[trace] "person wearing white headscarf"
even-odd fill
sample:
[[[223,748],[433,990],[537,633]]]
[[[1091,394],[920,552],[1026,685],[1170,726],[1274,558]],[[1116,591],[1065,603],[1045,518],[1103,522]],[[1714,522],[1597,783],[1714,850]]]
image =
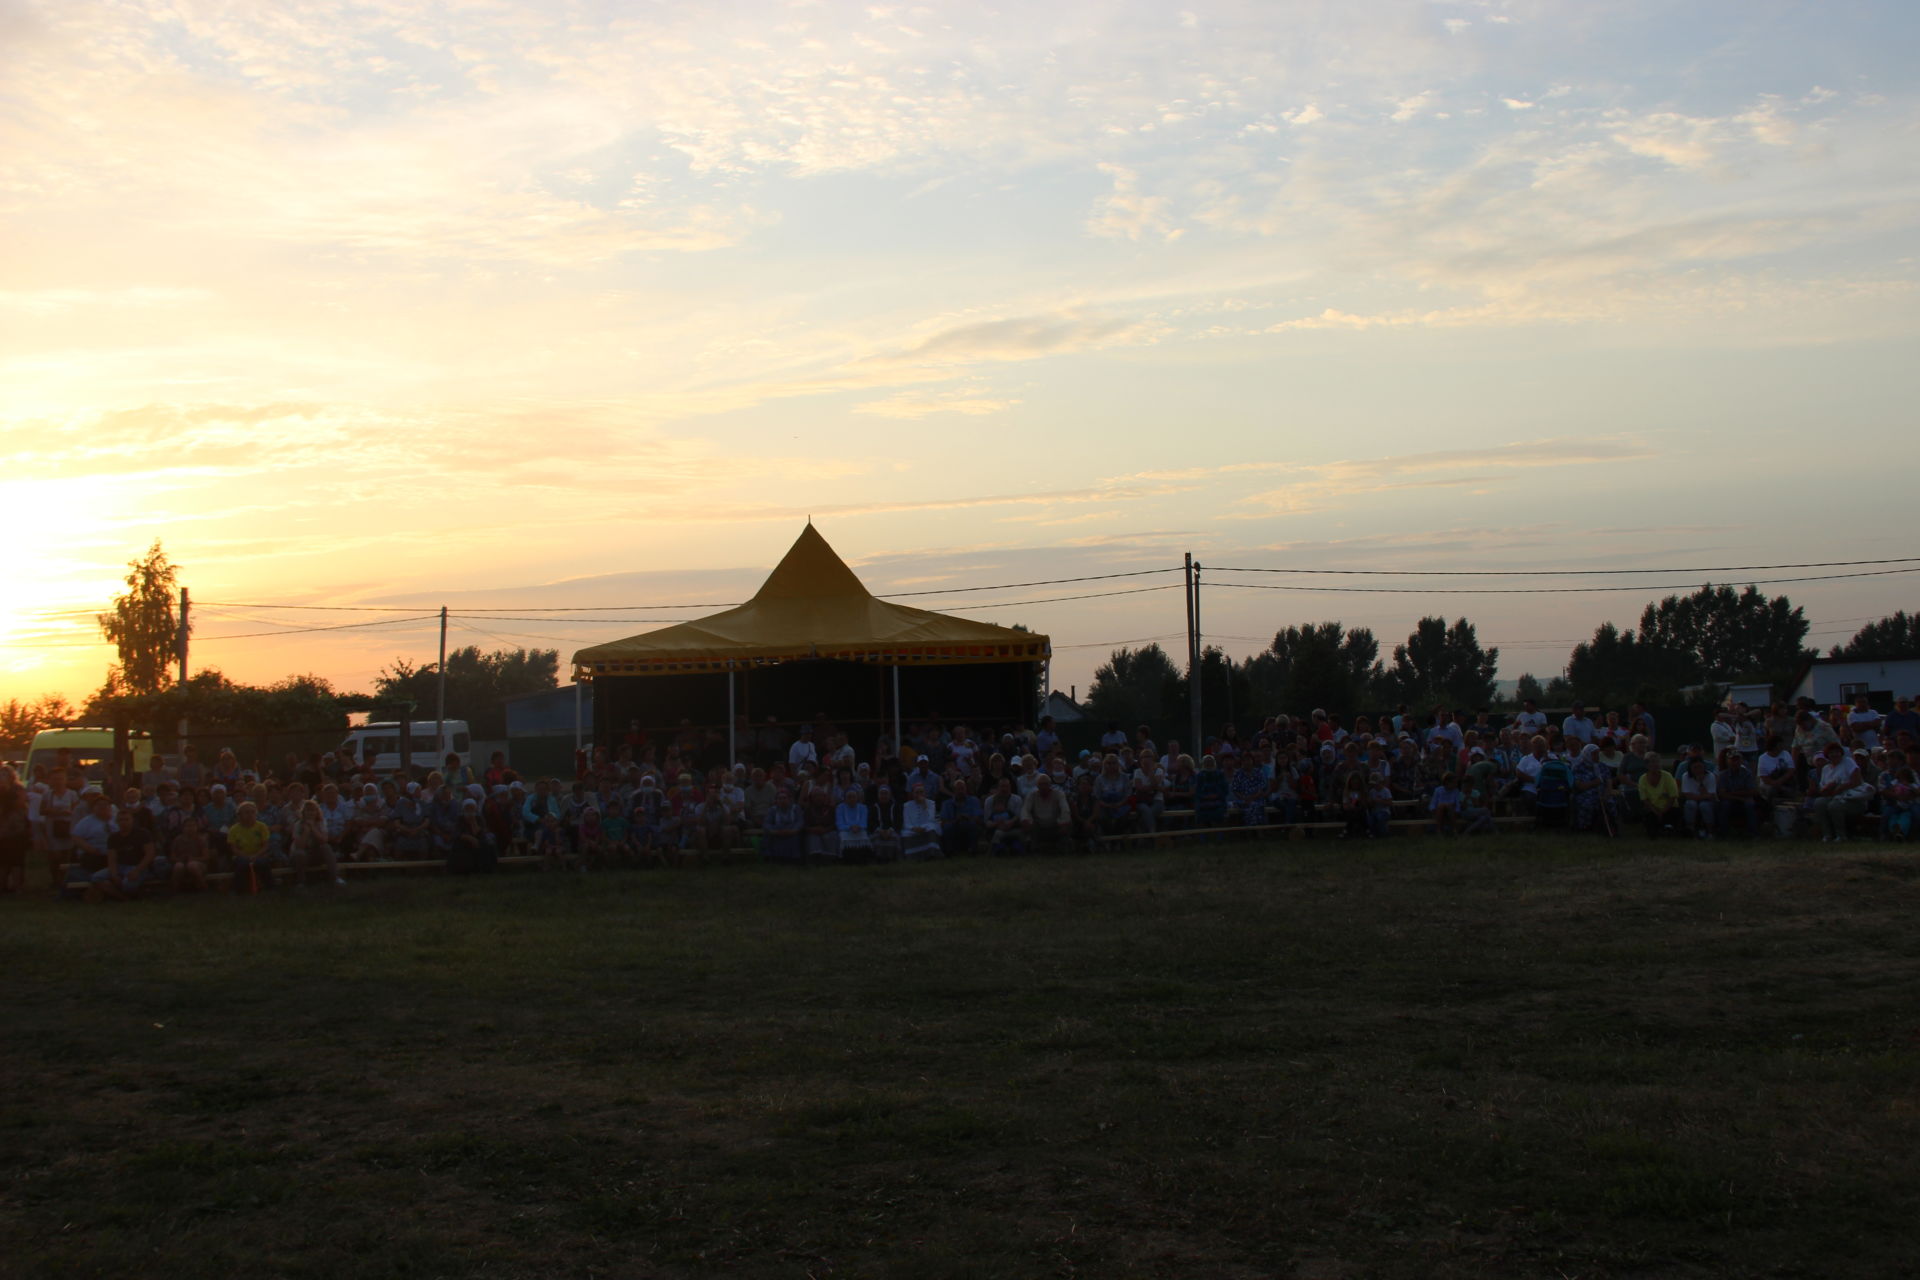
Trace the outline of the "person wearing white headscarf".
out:
[[[1574,800],[1573,826],[1577,830],[1600,830],[1610,833],[1617,829],[1616,803],[1611,783],[1611,771],[1601,761],[1601,750],[1598,744],[1588,743],[1580,749],[1572,764],[1572,788]]]

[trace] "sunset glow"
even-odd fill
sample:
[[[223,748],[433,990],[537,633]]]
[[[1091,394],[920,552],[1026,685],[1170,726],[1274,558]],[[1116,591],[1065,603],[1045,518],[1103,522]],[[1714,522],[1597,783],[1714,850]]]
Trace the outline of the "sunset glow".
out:
[[[812,517],[875,592],[1026,582],[1179,564],[1422,569],[1740,565],[1908,556],[1920,140],[1913,5],[1587,4],[1538,0],[1050,6],[762,4],[636,8],[575,3],[46,3],[0,4],[0,509],[8,516],[9,588],[0,611],[0,698],[90,692],[111,657],[83,611],[104,608],[131,559],[160,537],[198,601],[196,662],[258,681],[311,670],[355,690],[396,654],[432,658],[431,622],[255,638],[252,633],[376,616],[257,605],[611,606],[739,601]],[[1554,672],[1600,620],[1632,621],[1649,595],[1343,595],[1218,589],[1207,598],[1207,631],[1244,656],[1285,623],[1334,617],[1398,640],[1423,612],[1470,615],[1507,675]],[[1112,643],[1181,632],[1179,592],[1039,604],[1035,589],[919,603],[1051,632],[1056,684],[1083,686]],[[586,612],[587,623],[509,613],[461,621],[458,642],[576,648],[689,614]],[[1786,585],[1824,647],[1911,601],[1911,577]]]

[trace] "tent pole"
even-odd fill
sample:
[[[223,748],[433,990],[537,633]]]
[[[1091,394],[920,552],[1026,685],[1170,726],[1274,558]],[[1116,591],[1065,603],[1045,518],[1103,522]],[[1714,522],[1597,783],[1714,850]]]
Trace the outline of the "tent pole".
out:
[[[895,760],[900,759],[903,746],[901,735],[900,678],[900,669],[897,664],[892,666],[893,718],[893,740]]]
[[[739,758],[737,750],[736,735],[735,688],[735,675],[730,665],[728,672],[728,767],[730,771]]]
[[[583,715],[582,686],[577,672],[574,678],[574,694],[575,744],[576,751],[580,750],[583,744]]]

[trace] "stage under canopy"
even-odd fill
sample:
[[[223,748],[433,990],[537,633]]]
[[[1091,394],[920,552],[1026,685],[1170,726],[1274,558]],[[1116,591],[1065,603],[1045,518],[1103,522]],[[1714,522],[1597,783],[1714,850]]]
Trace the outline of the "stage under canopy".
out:
[[[579,650],[574,656],[576,678],[595,684],[596,738],[604,745],[618,740],[635,720],[652,736],[690,726],[725,730],[743,716],[757,731],[770,717],[787,729],[824,715],[849,733],[863,758],[871,752],[871,738],[894,731],[902,721],[964,722],[982,731],[1032,723],[1038,711],[1043,669],[1050,656],[1049,637],[876,599],[809,523],[754,597],[742,606],[694,621]]]

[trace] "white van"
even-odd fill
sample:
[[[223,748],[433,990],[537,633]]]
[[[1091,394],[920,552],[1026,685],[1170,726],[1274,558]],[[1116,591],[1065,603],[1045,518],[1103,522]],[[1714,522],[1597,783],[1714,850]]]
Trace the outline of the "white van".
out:
[[[440,738],[436,741],[434,719],[408,721],[410,741],[410,764],[415,767],[430,770],[443,768],[447,754],[457,754],[462,764],[468,764],[471,745],[468,723],[462,720],[442,721]],[[342,745],[358,761],[371,764],[378,772],[390,772],[401,767],[400,722],[369,722],[352,730]]]

